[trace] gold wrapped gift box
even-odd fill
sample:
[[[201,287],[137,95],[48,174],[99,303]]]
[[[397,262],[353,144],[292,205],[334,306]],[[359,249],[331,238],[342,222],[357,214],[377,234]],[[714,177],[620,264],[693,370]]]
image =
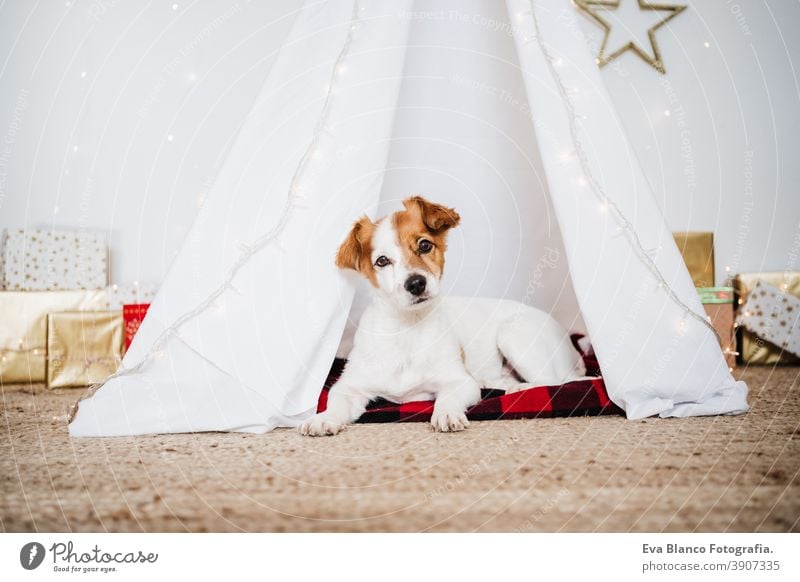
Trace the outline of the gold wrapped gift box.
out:
[[[47,388],[85,387],[104,380],[116,372],[122,356],[123,334],[123,320],[121,311],[74,311],[48,314],[47,322]]]
[[[693,280],[695,287],[713,287],[715,283],[715,268],[713,236],[713,232],[674,232],[673,237]]]
[[[28,292],[8,291],[0,292],[0,363],[0,383],[27,383],[44,382],[46,378],[47,324],[47,315],[54,312],[104,309],[107,300],[105,290],[92,291],[78,290],[76,291],[32,291]]]
[[[800,359],[776,346],[760,338],[755,334],[740,327],[738,333],[740,358],[743,363],[762,365],[800,365]],[[762,280],[797,297],[800,297],[800,272],[788,271],[779,271],[777,272],[769,272],[738,274],[734,280],[734,287],[737,298],[737,307],[743,305],[746,301],[749,293],[755,286],[758,280]]]

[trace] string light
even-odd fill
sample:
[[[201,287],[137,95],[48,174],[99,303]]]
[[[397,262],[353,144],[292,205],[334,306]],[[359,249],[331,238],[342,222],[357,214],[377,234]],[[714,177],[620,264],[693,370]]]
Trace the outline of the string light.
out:
[[[536,5],[531,1],[531,13],[535,31],[535,37],[540,50],[545,58],[545,62],[561,96],[567,115],[570,134],[583,174],[591,186],[592,190],[597,197],[608,204],[616,219],[627,234],[633,249],[642,262],[651,272],[658,282],[659,288],[664,289],[669,299],[682,309],[690,316],[705,325],[708,330],[712,332],[721,345],[721,338],[713,326],[681,300],[668,284],[655,263],[645,250],[633,226],[613,200],[609,197],[595,177],[587,156],[582,146],[577,121],[578,116],[570,93],[553,63],[555,59],[543,39],[536,11]]]
[[[711,44],[710,42],[706,41],[703,44],[706,49],[710,48]]]
[[[174,140],[174,136],[171,134],[170,133],[167,137],[167,141],[172,142]]]
[[[663,114],[664,114],[665,117],[670,117],[671,115],[671,111],[669,109],[665,109]]]

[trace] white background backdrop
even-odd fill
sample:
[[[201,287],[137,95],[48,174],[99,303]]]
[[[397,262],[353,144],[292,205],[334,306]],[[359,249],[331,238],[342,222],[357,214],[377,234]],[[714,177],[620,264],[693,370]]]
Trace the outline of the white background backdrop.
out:
[[[114,282],[158,282],[167,269],[289,29],[297,1],[223,4],[206,0],[149,3],[107,0],[91,2],[6,2],[0,6],[0,227],[57,226],[103,230],[110,236]],[[717,276],[722,279],[726,264],[734,271],[799,269],[800,245],[800,89],[793,65],[800,60],[799,3],[699,1],[656,33],[668,73],[663,77],[630,53],[605,68],[602,73],[671,229],[713,230],[716,234]],[[492,228],[494,237],[529,237],[514,227],[498,230],[495,219],[514,212],[535,212],[540,175],[530,161],[536,146],[523,106],[514,100],[523,97],[508,27],[501,24],[505,7],[499,2],[474,0],[469,2],[417,2],[409,40],[420,48],[410,49],[384,194],[387,200],[417,191],[446,202],[454,189],[508,201],[507,192],[529,189],[533,193],[529,208],[464,209],[466,233]],[[537,257],[524,254],[501,258],[510,279],[490,282],[485,294],[502,293],[511,286],[519,290],[536,277]],[[457,274],[466,259],[477,265],[493,254],[478,242],[468,249],[465,235],[454,237],[452,268]],[[595,46],[601,37],[595,25],[582,17],[581,27]]]

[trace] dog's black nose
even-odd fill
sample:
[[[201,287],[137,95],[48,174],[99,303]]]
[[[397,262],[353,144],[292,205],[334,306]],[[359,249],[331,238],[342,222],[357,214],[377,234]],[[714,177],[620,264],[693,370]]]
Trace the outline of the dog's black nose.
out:
[[[404,286],[406,290],[410,293],[415,296],[419,296],[425,291],[426,285],[426,280],[424,276],[416,274],[407,279]]]

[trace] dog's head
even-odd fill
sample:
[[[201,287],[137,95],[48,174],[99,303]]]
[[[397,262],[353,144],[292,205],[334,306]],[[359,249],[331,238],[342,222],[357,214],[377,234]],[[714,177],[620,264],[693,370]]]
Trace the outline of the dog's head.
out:
[[[335,264],[342,269],[353,269],[367,278],[370,282],[388,301],[400,308],[413,309],[438,296],[443,272],[448,231],[459,223],[460,218],[455,210],[429,201],[419,196],[414,196],[403,201],[404,209],[383,218],[374,223],[366,216],[356,221],[346,239],[339,248]]]

